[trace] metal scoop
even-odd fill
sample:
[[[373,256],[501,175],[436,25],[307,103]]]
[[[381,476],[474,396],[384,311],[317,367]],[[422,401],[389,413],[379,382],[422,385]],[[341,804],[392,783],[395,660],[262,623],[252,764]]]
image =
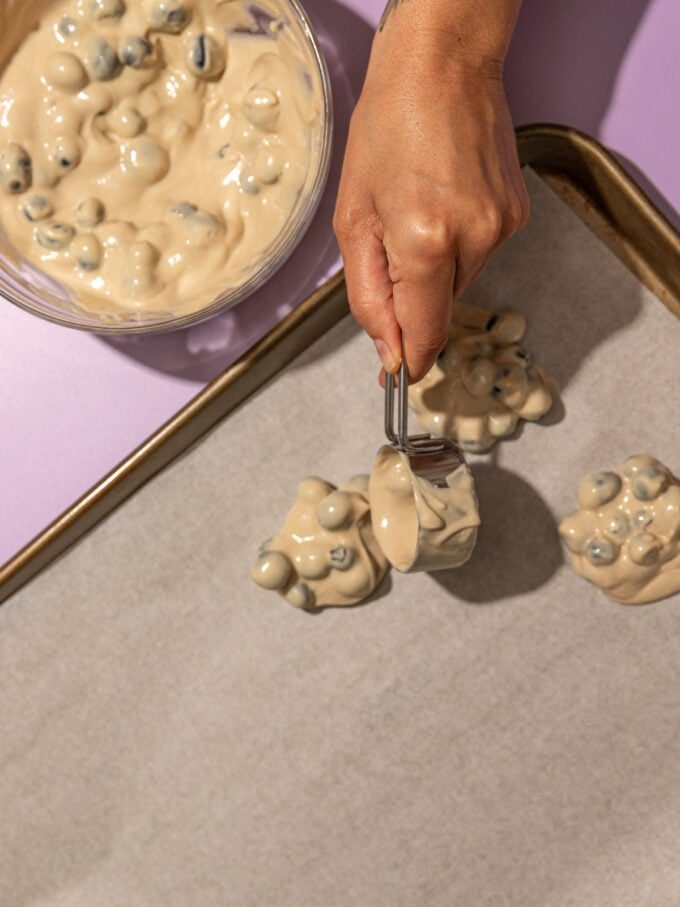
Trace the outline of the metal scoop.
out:
[[[445,477],[449,475],[459,466],[465,464],[465,458],[460,448],[453,441],[443,438],[434,438],[429,434],[409,436],[408,429],[408,392],[409,378],[406,362],[403,360],[399,376],[398,388],[397,431],[394,430],[395,388],[395,377],[391,374],[386,374],[385,391],[385,434],[390,444],[394,449],[407,455],[414,474],[426,479],[439,487],[446,487]]]
[[[390,444],[380,450],[374,465],[369,488],[374,533],[384,553],[396,569],[406,573],[447,569],[460,566],[468,560],[474,548],[479,520],[473,479],[460,448],[450,440],[425,434],[410,436],[408,430],[408,370],[404,360],[400,371],[397,393],[397,427],[395,432],[395,377],[387,374],[385,388],[385,433]]]

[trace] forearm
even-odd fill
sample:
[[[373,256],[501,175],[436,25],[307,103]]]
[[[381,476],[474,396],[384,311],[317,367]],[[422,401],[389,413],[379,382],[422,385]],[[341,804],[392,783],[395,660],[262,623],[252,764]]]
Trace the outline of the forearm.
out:
[[[382,43],[403,37],[406,46],[416,53],[431,54],[438,57],[443,53],[475,64],[502,67],[510,42],[522,0],[389,0],[381,21],[375,50],[379,50]]]

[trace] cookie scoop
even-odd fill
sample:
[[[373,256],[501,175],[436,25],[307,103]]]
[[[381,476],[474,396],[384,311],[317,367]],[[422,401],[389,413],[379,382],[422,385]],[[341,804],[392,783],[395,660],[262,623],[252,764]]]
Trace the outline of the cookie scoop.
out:
[[[394,424],[394,376],[386,376],[385,431],[389,444],[379,451],[371,474],[369,490],[373,528],[378,543],[392,565],[402,573],[429,572],[459,567],[468,561],[474,550],[480,521],[473,477],[458,446],[447,439],[433,438],[429,435],[410,436],[408,430],[408,373],[404,360],[399,379],[398,417],[396,430]]]

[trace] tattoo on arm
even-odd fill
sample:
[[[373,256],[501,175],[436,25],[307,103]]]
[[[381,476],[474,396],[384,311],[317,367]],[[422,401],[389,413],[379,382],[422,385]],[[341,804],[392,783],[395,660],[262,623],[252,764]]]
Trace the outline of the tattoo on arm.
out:
[[[381,33],[382,32],[392,12],[408,0],[388,0],[387,5],[380,21],[378,29]]]

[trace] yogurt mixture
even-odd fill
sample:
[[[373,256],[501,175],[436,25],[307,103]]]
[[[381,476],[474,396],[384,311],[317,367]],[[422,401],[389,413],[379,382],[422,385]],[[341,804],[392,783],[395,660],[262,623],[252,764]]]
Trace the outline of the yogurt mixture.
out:
[[[228,0],[70,0],[44,6],[38,27],[27,34],[0,78],[0,222],[18,252],[69,288],[80,305],[90,311],[106,313],[165,312],[189,314],[212,302],[227,289],[243,284],[287,224],[320,151],[323,120],[323,92],[313,56],[270,0],[253,3]],[[10,0],[3,40],[32,5],[24,1],[17,10]]]
[[[643,604],[680,593],[680,483],[662,463],[646,454],[629,457],[621,471],[604,471],[588,476],[581,484],[578,497],[579,510],[564,520],[560,526],[560,533],[571,553],[572,564],[576,573],[602,588],[611,599],[626,604]]]
[[[480,519],[473,477],[467,465],[460,465],[437,487],[413,472],[406,454],[387,446],[379,450],[370,479],[369,491],[373,528],[378,543],[392,565],[401,572],[420,570],[430,571],[460,567],[470,559],[474,551]]]
[[[465,303],[455,305],[449,336],[449,343],[425,379],[409,388],[409,401],[423,427],[431,434],[456,441],[466,452],[485,453],[500,440],[512,436],[521,420],[538,421],[550,410],[558,393],[555,382],[533,362],[531,355],[521,343],[527,330],[527,320],[519,313],[509,310],[490,312]]]
[[[280,533],[263,545],[251,572],[252,580],[263,588],[280,593],[294,607],[306,610],[327,606],[344,606],[358,604],[372,594],[387,573],[388,564],[373,535],[368,498],[368,476],[356,476],[340,489],[314,476],[300,483],[296,500]]]

